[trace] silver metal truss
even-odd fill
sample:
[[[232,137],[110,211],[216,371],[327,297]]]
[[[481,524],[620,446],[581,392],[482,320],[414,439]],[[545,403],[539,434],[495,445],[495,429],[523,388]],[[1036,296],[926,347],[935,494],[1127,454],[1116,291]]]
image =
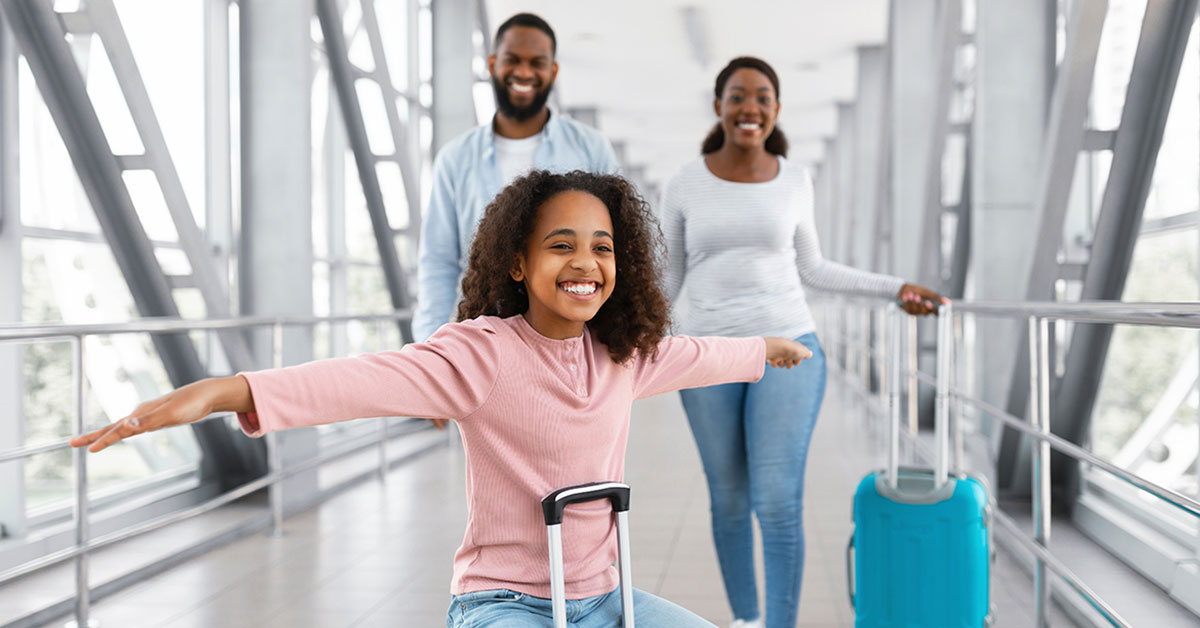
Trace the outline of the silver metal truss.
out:
[[[1063,86],[1079,92],[1073,96],[1075,113],[1050,122],[1052,131],[1057,121],[1060,138],[1070,135],[1069,139],[1044,151],[1042,198],[1045,203],[1033,263],[1028,276],[1027,299],[1052,299],[1053,281],[1062,275],[1055,258],[1061,245],[1064,218],[1077,155],[1088,148],[1112,148],[1113,156],[1088,261],[1079,271],[1084,283],[1080,300],[1108,300],[1120,298],[1128,274],[1161,141],[1197,5],[1195,1],[1150,0],[1147,4],[1118,130],[1101,134],[1083,130],[1095,55],[1078,71],[1077,84]],[[1055,433],[1073,442],[1079,443],[1088,431],[1112,330],[1104,325],[1074,325],[1056,403]],[[1020,437],[1009,429],[1002,437],[1000,452],[1001,486],[1024,486],[1024,467],[1015,463],[1019,450]],[[1104,16],[1099,3],[1079,3],[1081,37],[1094,38],[1097,48]],[[1010,414],[1024,414],[1028,392],[1019,364],[1026,357],[1023,350],[1013,374],[1008,406]],[[1073,482],[1078,471],[1068,465],[1056,470],[1056,481]]]
[[[0,13],[0,232],[19,223],[18,166],[19,139],[18,134],[18,101],[17,50],[11,31]]]
[[[362,28],[368,41],[373,61],[373,70],[369,72],[352,64],[342,26],[342,13],[336,0],[316,0],[316,11],[322,32],[332,80],[346,127],[347,137],[353,154],[380,257],[380,261],[393,307],[398,310],[409,307],[412,301],[407,278],[394,241],[398,235],[408,238],[414,251],[420,229],[420,193],[418,172],[409,152],[408,131],[400,119],[396,101],[402,98],[412,103],[419,101],[416,92],[399,90],[394,84],[389,69],[373,0],[360,0],[362,11]],[[371,149],[358,92],[355,86],[356,80],[371,80],[380,87],[394,151],[388,155],[377,155]],[[408,225],[399,229],[393,227],[389,219],[377,170],[378,163],[395,163],[399,167],[407,201]],[[412,339],[408,321],[400,323],[402,336],[406,342]],[[409,123],[414,130],[418,126],[410,115]]]
[[[155,175],[191,270],[188,276],[166,276],[151,254],[152,269],[122,269],[131,284],[130,274],[161,274],[170,289],[193,287],[198,289],[204,300],[208,316],[222,318],[230,315],[227,291],[212,262],[203,233],[196,223],[128,41],[112,0],[86,0],[79,13],[55,15],[46,3],[29,0],[7,0],[4,6],[9,15],[20,13],[27,16],[18,38],[45,98],[78,170],[82,159],[110,161],[116,165],[116,178],[104,185],[116,188],[115,196],[130,196],[119,173],[132,170],[148,170]],[[102,42],[145,152],[137,155],[114,155],[101,130],[81,120],[64,120],[64,115],[95,118],[94,109],[84,87],[83,76],[72,59],[63,56],[69,49],[65,37],[69,35],[97,35]],[[239,334],[222,334],[221,339],[228,358],[235,369],[250,368],[252,363],[249,347]],[[115,229],[105,229],[116,255],[120,256],[117,240],[123,245],[138,237],[128,232],[142,227],[134,211],[119,221],[108,221]],[[97,214],[133,209],[132,203],[118,202],[109,207],[90,190],[86,190]],[[83,90],[81,103],[51,105],[50,100],[74,94],[76,88]],[[114,169],[97,163],[90,167],[102,176],[112,177]],[[85,142],[92,149],[87,156],[77,154]],[[95,131],[99,136],[67,140],[68,135],[90,135]],[[26,46],[25,42],[35,37],[41,40],[40,45]],[[57,88],[46,89],[50,82],[58,83]],[[172,315],[170,311],[148,315]],[[83,109],[91,110],[91,116],[84,115]],[[34,55],[39,57],[35,71]],[[26,29],[39,29],[34,34]]]
[[[130,48],[111,0],[91,0],[84,11],[63,16],[54,12],[48,3],[37,0],[3,0],[0,5],[62,138],[83,187],[140,314],[149,317],[179,317],[173,291],[178,287],[196,287],[202,295],[209,317],[228,316],[229,308],[226,292],[207,253],[204,237],[195,223]],[[87,90],[85,80],[67,41],[68,27],[73,32],[100,36],[145,150],[141,155],[116,155],[112,151]],[[149,170],[154,173],[193,273],[188,276],[168,276],[160,265],[122,175],[127,170]],[[204,474],[225,480],[262,474],[261,444],[237,444],[223,426],[212,424],[193,427],[205,453]],[[192,341],[185,333],[171,332],[151,335],[172,384],[178,386],[206,377],[207,372]],[[235,371],[254,367],[246,339],[234,330],[219,334],[228,361]]]
[[[937,77],[932,106],[926,115],[931,116],[929,142],[923,171],[925,175],[918,254],[919,281],[928,285],[936,285],[939,281],[941,229],[942,215],[944,211],[942,200],[942,159],[945,152],[950,125],[950,108],[955,87],[954,64],[956,53],[962,42],[962,11],[961,2],[957,0],[946,0],[938,4],[935,49],[936,66],[932,69]]]
[[[1152,0],[1147,5],[1119,127],[1113,145],[1112,163],[1102,199],[1089,259],[1085,267],[1081,300],[1113,300],[1121,298],[1140,231],[1143,214],[1176,84],[1197,10],[1197,0]],[[1076,325],[1073,330],[1055,408],[1056,434],[1078,444],[1086,434],[1095,405],[1113,327],[1105,325]],[[1078,473],[1074,467],[1061,469],[1068,473]]]
[[[1037,224],[1036,241],[1026,275],[1026,298],[1032,301],[1052,301],[1054,282],[1058,276],[1057,255],[1060,245],[1077,158],[1085,143],[1088,106],[1101,33],[1108,7],[1108,0],[1071,4],[1067,25],[1067,41],[1054,86],[1044,140],[1036,195],[1034,201]],[[1029,381],[1024,366],[1029,357],[1025,331],[1019,331],[1016,353],[1006,407],[1010,414],[1023,416],[1028,409]],[[1013,485],[1020,442],[1020,436],[1009,429],[1002,432],[999,454],[999,489],[1004,490]]]

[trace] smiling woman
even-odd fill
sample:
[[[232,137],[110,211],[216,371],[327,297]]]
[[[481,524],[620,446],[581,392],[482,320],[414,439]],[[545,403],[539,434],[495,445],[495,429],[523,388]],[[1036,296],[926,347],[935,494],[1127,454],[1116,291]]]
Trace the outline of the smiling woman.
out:
[[[715,79],[713,107],[719,121],[702,145],[702,156],[685,166],[668,182],[661,205],[670,261],[666,284],[671,298],[679,295],[686,277],[689,298],[685,317],[676,323],[684,333],[701,336],[778,336],[792,338],[808,347],[815,357],[791,372],[774,371],[752,384],[739,383],[680,391],[711,490],[713,537],[736,628],[760,628],[764,625],[758,602],[751,523],[753,511],[762,532],[766,586],[765,628],[790,628],[795,625],[804,565],[802,498],[808,448],[825,390],[825,361],[804,294],[807,287],[901,300],[910,314],[932,313],[941,297],[927,288],[904,283],[903,279],[860,271],[823,259],[815,230],[812,183],[806,168],[786,160],[787,142],[775,123],[780,110],[778,75],[763,59],[741,56],[730,61]]]

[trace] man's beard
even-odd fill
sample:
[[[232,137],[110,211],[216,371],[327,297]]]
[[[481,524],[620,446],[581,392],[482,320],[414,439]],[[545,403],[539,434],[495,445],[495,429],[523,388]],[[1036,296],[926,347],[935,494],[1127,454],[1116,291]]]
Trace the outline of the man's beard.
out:
[[[549,84],[544,90],[536,92],[533,100],[528,106],[518,107],[510,100],[506,85],[498,79],[493,77],[492,84],[498,110],[505,116],[518,122],[522,122],[531,118],[540,113],[545,106],[551,91],[553,83]]]

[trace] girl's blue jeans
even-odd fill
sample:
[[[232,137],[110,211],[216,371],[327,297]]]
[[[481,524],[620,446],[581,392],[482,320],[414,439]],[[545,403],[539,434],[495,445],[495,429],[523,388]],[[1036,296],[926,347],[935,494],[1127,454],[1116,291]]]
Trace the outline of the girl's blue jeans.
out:
[[[736,383],[681,391],[682,401],[698,447],[709,486],[713,537],[727,594],[735,619],[752,620],[760,616],[755,575],[751,513],[757,516],[762,536],[766,587],[766,628],[795,628],[804,561],[803,492],[807,452],[825,390],[827,361],[814,333],[796,338],[813,352],[813,357],[790,369],[768,367],[759,383]]]
[[[447,615],[446,628],[553,628],[551,600],[504,589],[474,592],[453,596]],[[712,624],[681,607],[651,594],[634,589],[634,617],[639,628],[714,628]],[[607,594],[583,599],[566,601],[566,615],[570,628],[615,628],[620,626],[621,608],[620,592],[619,588]]]

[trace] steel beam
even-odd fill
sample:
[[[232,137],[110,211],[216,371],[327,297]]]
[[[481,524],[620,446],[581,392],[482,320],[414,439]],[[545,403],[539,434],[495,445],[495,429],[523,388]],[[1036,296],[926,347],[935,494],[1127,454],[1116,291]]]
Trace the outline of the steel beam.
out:
[[[1037,183],[1048,108],[1055,70],[1055,29],[1057,6],[1044,0],[1011,0],[1004,2],[986,2],[979,5],[975,37],[977,49],[974,115],[971,126],[971,222],[970,299],[978,300],[1020,301],[1025,294],[1025,277],[1016,271],[1029,257],[1035,243],[1028,230],[1035,217],[1035,187]],[[987,375],[977,379],[977,394],[992,405],[1004,407],[1015,363],[1012,348],[1022,342],[1024,326],[1012,321],[981,321],[973,369]],[[981,416],[982,432],[998,443],[1000,422]]]
[[[1120,300],[1122,295],[1138,238],[1144,210],[1175,89],[1197,8],[1197,0],[1150,0],[1147,6],[1113,151],[1112,164],[1102,199],[1090,258],[1086,266],[1081,300]],[[1075,325],[1066,359],[1066,367],[1055,403],[1053,432],[1079,445],[1089,430],[1113,325]],[[1055,466],[1056,480],[1073,480],[1079,467],[1060,463]],[[1066,498],[1075,499],[1073,491]]]
[[[113,70],[144,148],[144,167],[154,172],[183,250],[188,258],[193,279],[205,302],[206,315],[215,318],[228,317],[231,312],[226,281],[218,273],[205,235],[197,225],[145,86],[134,60],[134,56],[112,0],[88,0],[86,6],[87,14],[105,46]],[[245,370],[252,367],[253,360],[244,337],[236,332],[222,332],[219,336],[233,370]]]
[[[883,46],[860,46],[857,51],[858,75],[855,109],[855,177],[858,182],[854,189],[854,204],[852,209],[857,225],[851,233],[851,247],[856,265],[862,268],[870,268],[877,250],[875,221],[879,204],[880,188],[873,183],[880,180],[880,162],[879,155],[881,130],[883,126],[885,106],[884,95],[886,67],[886,55]]]
[[[964,162],[959,203],[954,210],[957,215],[957,221],[952,254],[949,261],[948,277],[939,283],[942,294],[952,298],[959,299],[964,297],[972,246],[972,215],[973,211],[972,200],[972,134],[968,131],[965,135],[964,152]]]
[[[409,100],[416,99],[416,93],[399,89],[395,85],[388,65],[374,0],[360,0],[363,16],[363,26],[374,58],[375,68],[374,77],[384,97],[384,105],[393,141],[393,155],[375,157],[381,161],[393,161],[398,165],[403,182],[407,204],[408,224],[401,231],[416,244],[421,222],[419,173],[411,156],[404,148],[409,142],[410,129],[415,129],[418,125],[410,119],[410,128],[403,125],[399,119],[398,100],[402,97]],[[404,301],[409,302],[406,293]]]
[[[837,136],[835,193],[833,206],[834,210],[830,216],[835,225],[833,231],[835,239],[831,241],[828,252],[831,259],[844,264],[854,265],[852,242],[856,226],[854,212],[855,190],[858,184],[855,171],[855,157],[856,135],[854,111],[855,107],[853,103],[838,103],[837,108]]]
[[[313,43],[311,34],[312,4],[290,0],[256,0],[239,4],[239,55],[241,158],[241,227],[239,243],[239,305],[243,315],[310,315],[313,310],[313,216],[312,117]],[[299,326],[279,327],[258,332],[254,338],[260,368],[298,364],[313,359],[313,328]],[[314,457],[318,452],[318,435],[312,430],[295,430],[280,433],[267,442],[268,468],[280,461],[287,465]],[[314,470],[290,477],[283,484],[284,503],[300,503],[317,491],[317,479]]]
[[[1037,239],[1026,272],[1025,301],[1053,301],[1053,288],[1057,273],[1056,255],[1061,245],[1064,221],[1077,160],[1084,143],[1088,106],[1102,27],[1107,13],[1108,0],[1094,0],[1070,4],[1065,51],[1053,89],[1034,202],[1037,225]],[[1018,332],[1019,341],[1014,348],[1014,363],[1008,392],[1007,411],[1016,416],[1024,416],[1027,410],[1029,395],[1029,380],[1027,366],[1029,358],[1026,332]],[[1019,471],[1016,467],[1021,440],[1020,435],[1007,428],[1002,434],[997,464],[999,488],[1024,490],[1014,482]]]
[[[881,103],[878,136],[875,148],[877,152],[876,177],[875,181],[866,181],[866,185],[876,186],[875,206],[872,210],[872,239],[870,269],[876,272],[891,274],[894,263],[893,228],[893,213],[891,209],[893,201],[892,176],[893,117],[894,111],[892,104],[893,95],[892,36],[895,26],[895,18],[889,10],[888,43],[882,51]]]
[[[316,9],[323,35],[332,79],[346,126],[348,140],[355,157],[356,166],[379,252],[381,265],[393,307],[399,309],[409,307],[410,299],[406,281],[395,245],[395,233],[390,226],[376,169],[377,157],[372,153],[353,76],[353,70],[347,55],[347,45],[341,29],[341,14],[333,0],[317,0]],[[404,342],[412,341],[411,325],[407,321],[399,325]],[[395,136],[395,153],[400,156],[408,142],[402,136]],[[417,189],[415,182],[410,186],[406,180],[406,190],[410,194]],[[388,107],[390,121],[394,117],[395,105]],[[400,125],[397,118],[393,124]]]
[[[455,137],[476,125],[473,94],[474,77],[472,73],[472,61],[473,47],[471,36],[476,17],[477,9],[473,0],[439,0],[431,3],[433,34],[433,134],[432,149],[435,153],[444,145]]]
[[[0,13],[0,323],[21,322],[23,295],[21,237],[19,205],[19,156],[17,48],[4,16]],[[0,449],[12,449],[24,445],[25,433],[24,400],[24,349],[21,343],[0,343],[0,417]],[[0,466],[0,524],[6,537],[22,538],[26,531],[25,460],[16,460]]]
[[[13,36],[2,13],[0,13],[0,233],[4,233],[6,229],[15,230],[20,222],[18,186],[19,178],[19,116],[17,47]]]
[[[230,0],[204,0],[204,15],[205,183],[205,236],[212,263],[224,294],[231,294],[230,276],[234,245],[232,171],[230,37]],[[232,369],[232,365],[217,365],[210,356],[208,362],[210,369],[219,372]],[[209,339],[211,357],[216,354]]]
[[[919,281],[930,286],[939,284],[942,202],[942,162],[950,126],[949,113],[955,88],[954,67],[956,53],[962,41],[961,16],[961,2],[957,0],[943,0],[938,7],[933,69],[935,80],[931,105],[925,113],[930,117],[928,124],[930,135],[925,156],[924,183],[921,210],[922,217],[916,254],[919,258]]]
[[[924,189],[927,176],[929,145],[932,135],[930,111],[935,97],[936,78],[930,68],[938,66],[935,51],[938,0],[891,0],[889,11],[891,20],[890,45],[892,157],[891,162],[892,260],[891,271],[910,280],[918,279],[920,268],[919,244],[924,211]]]

